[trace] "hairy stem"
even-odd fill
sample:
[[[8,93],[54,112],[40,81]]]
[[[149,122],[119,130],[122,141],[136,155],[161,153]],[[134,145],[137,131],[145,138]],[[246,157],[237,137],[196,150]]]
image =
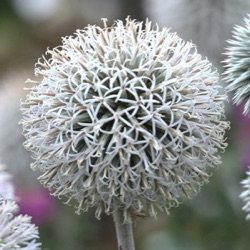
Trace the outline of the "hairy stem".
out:
[[[124,219],[123,212],[122,210],[116,210],[113,214],[114,221],[115,223],[116,231],[118,246],[118,250],[135,250],[134,240],[133,235],[133,227],[132,229],[133,223],[124,223]]]

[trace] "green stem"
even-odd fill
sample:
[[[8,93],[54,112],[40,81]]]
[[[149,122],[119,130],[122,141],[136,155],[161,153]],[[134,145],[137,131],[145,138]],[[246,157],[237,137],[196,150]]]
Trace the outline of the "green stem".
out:
[[[133,223],[124,223],[124,219],[123,212],[122,210],[116,210],[113,214],[114,221],[115,223],[116,231],[118,246],[118,250],[135,250],[134,240],[133,233]]]

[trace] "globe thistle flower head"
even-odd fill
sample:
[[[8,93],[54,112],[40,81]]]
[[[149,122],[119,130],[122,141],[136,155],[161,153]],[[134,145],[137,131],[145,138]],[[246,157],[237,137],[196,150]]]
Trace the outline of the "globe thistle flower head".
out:
[[[18,210],[17,204],[13,200],[2,198],[4,197],[0,196],[0,249],[9,249],[13,250],[17,249],[28,250],[37,250],[41,249],[41,244],[37,242],[38,235],[38,231],[36,226],[30,223],[31,219],[29,216],[23,215],[15,215]]]
[[[250,220],[250,170],[248,170],[247,174],[247,178],[241,182],[243,186],[243,187],[245,190],[241,193],[240,197],[243,201],[246,204],[243,206],[243,210],[247,213],[246,219],[249,220]]]
[[[25,147],[32,152],[35,161],[32,166],[33,169],[40,169],[43,173],[38,179],[58,197],[66,196],[68,205],[72,199],[78,202],[77,211],[86,210],[93,205],[97,207],[96,214],[98,218],[102,212],[111,213],[118,209],[123,209],[125,222],[131,220],[129,213],[156,216],[156,208],[167,211],[170,207],[178,205],[185,197],[191,197],[209,177],[209,168],[221,163],[217,150],[225,148],[224,134],[229,122],[223,122],[225,93],[219,95],[218,75],[209,62],[201,57],[192,43],[184,41],[166,28],[153,27],[149,21],[144,23],[127,18],[125,22],[118,20],[110,28],[104,19],[102,27],[90,25],[83,30],[77,30],[74,36],[64,38],[61,46],[47,50],[46,55],[37,62],[35,74],[43,79],[34,85],[22,104],[23,118],[21,122],[26,139]]]
[[[235,104],[244,104],[244,114],[250,114],[250,41],[250,14],[245,20],[245,27],[239,26],[235,26],[233,33],[233,39],[228,41],[229,45],[225,54],[227,57],[225,61],[224,60],[226,71],[223,73],[227,76],[223,79],[228,82],[227,90],[233,93],[233,99]]]

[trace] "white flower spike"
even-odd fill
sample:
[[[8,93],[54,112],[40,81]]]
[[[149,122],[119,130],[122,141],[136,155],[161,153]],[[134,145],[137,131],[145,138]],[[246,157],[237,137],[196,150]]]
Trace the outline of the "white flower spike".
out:
[[[15,215],[18,209],[17,204],[12,200],[6,199],[0,196],[0,249],[5,250],[14,250],[18,249],[23,250],[41,250],[41,244],[37,242],[38,237],[38,231],[37,227],[30,222],[31,218],[25,215]]]
[[[83,30],[77,30],[74,36],[64,37],[62,45],[50,50],[37,62],[35,74],[43,79],[32,88],[22,104],[23,120],[21,121],[26,139],[25,147],[32,152],[35,161],[32,166],[34,170],[39,169],[43,173],[39,179],[55,196],[68,198],[67,204],[73,199],[78,202],[77,211],[85,210],[96,205],[97,218],[103,212],[112,213],[118,209],[123,210],[125,222],[131,221],[130,213],[156,216],[157,209],[168,211],[170,207],[175,206],[186,197],[191,197],[209,177],[209,169],[220,163],[219,150],[224,150],[226,146],[224,135],[229,124],[224,120],[224,102],[227,98],[225,94],[219,94],[218,75],[209,62],[201,57],[192,43],[184,41],[166,28],[152,27],[151,22],[142,23],[127,18],[125,22],[118,20],[110,28],[103,19],[103,27],[89,25]]]

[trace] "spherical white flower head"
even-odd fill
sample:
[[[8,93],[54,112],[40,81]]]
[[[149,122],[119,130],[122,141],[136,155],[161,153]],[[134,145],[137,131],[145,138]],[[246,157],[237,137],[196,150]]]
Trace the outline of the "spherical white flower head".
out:
[[[239,104],[244,103],[244,114],[250,114],[250,41],[250,14],[245,20],[245,27],[239,26],[235,26],[233,33],[233,39],[228,41],[230,46],[227,48],[225,64],[226,69],[225,73],[226,75],[225,79],[229,84],[227,88],[230,91],[234,93],[233,99],[235,104]]]
[[[144,25],[128,18],[125,23],[117,21],[110,27],[104,22],[104,27],[89,26],[83,30],[78,30],[75,35],[63,39],[63,45],[47,51],[48,59],[44,57],[37,62],[36,75],[43,77],[42,81],[32,88],[22,106],[24,118],[22,122],[24,133],[26,137],[25,147],[33,153],[34,161],[33,169],[40,169],[43,173],[39,180],[57,196],[67,196],[69,200],[74,199],[78,201],[77,211],[86,210],[92,206],[97,206],[96,215],[100,216],[101,212],[111,213],[116,209],[124,209],[125,221],[130,220],[129,211],[139,214],[156,215],[155,207],[168,211],[169,207],[177,205],[185,197],[195,193],[208,177],[206,169],[220,163],[220,158],[217,154],[219,149],[225,149],[224,134],[229,123],[221,120],[223,116],[225,95],[218,95],[218,75],[207,60],[202,60],[193,43],[185,42],[167,29],[152,28],[149,20]]]
[[[0,195],[0,249],[13,250],[17,249],[28,250],[36,250],[40,249],[41,244],[37,242],[38,235],[38,231],[36,226],[30,223],[31,219],[30,217],[25,215],[15,215],[18,209],[17,204],[13,200],[9,200],[4,198]]]
[[[16,198],[14,192],[14,187],[11,181],[11,177],[9,173],[5,171],[5,167],[4,166],[0,164],[0,196],[2,196],[7,199],[11,199],[15,200]]]
[[[250,220],[250,169],[247,173],[247,178],[241,182],[243,186],[244,190],[245,189],[241,194],[240,196],[245,204],[243,207],[243,210],[246,211],[247,215],[246,219],[249,220]]]

